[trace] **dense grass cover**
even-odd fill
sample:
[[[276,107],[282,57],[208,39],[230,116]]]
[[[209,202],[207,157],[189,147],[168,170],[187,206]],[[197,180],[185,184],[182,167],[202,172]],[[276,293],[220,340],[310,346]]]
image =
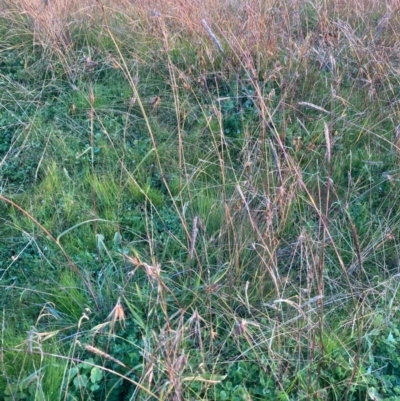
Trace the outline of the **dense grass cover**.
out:
[[[8,401],[87,400],[350,400],[400,400],[399,262],[400,128],[400,24],[397,4],[371,0],[345,1],[248,0],[146,1],[0,0],[0,286],[1,324],[0,347],[0,398]]]

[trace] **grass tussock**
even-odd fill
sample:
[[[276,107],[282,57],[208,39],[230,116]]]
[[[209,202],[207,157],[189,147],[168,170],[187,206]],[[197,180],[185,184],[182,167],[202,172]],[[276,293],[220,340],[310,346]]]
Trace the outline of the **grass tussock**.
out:
[[[399,57],[400,8],[396,1],[257,1],[130,1],[0,0],[0,298],[2,307],[0,354],[0,395],[4,400],[369,400],[397,400],[400,392],[398,362],[399,254]]]

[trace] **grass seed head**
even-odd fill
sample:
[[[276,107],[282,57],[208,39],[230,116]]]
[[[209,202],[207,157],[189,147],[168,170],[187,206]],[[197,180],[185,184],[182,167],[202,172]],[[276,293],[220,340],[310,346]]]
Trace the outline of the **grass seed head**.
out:
[[[120,297],[119,297],[116,304],[108,316],[107,319],[110,323],[110,328],[113,333],[115,326],[117,320],[120,324],[121,328],[125,328],[125,321],[126,319],[125,314],[121,301]]]

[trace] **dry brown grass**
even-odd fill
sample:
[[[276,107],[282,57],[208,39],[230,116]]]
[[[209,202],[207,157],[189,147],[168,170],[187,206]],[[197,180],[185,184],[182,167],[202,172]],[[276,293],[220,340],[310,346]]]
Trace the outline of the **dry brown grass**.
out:
[[[252,0],[241,1],[231,0],[213,0],[186,2],[177,0],[155,1],[103,1],[32,0],[4,1],[0,3],[0,16],[6,18],[17,27],[25,20],[25,29],[34,33],[34,41],[44,47],[53,49],[62,59],[73,44],[72,32],[104,26],[107,21],[111,24],[116,37],[127,37],[141,32],[163,42],[167,35],[170,46],[183,40],[191,43],[198,48],[198,56],[206,58],[205,62],[214,60],[218,51],[203,22],[206,22],[227,52],[226,56],[231,66],[239,65],[254,73],[278,60],[280,54],[286,53],[288,65],[279,68],[291,68],[292,63],[299,62],[303,64],[310,58],[317,58],[322,67],[333,61],[338,54],[349,53],[359,61],[360,74],[371,83],[382,78],[388,68],[394,68],[398,63],[399,2],[395,0],[388,2],[368,0],[351,2],[345,1],[317,1],[313,2],[285,1],[281,2]],[[118,25],[121,16],[125,21]]]

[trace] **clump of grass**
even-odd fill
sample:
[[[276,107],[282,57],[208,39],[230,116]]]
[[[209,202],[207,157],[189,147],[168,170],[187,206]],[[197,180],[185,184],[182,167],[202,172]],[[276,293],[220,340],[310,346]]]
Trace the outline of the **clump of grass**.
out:
[[[0,393],[6,399],[138,399],[142,400],[227,399],[392,399],[398,398],[396,349],[398,341],[396,310],[398,306],[398,146],[396,139],[399,86],[395,53],[398,46],[398,9],[391,5],[365,0],[349,5],[338,2],[206,1],[200,3],[122,1],[118,2],[28,2],[0,2],[0,29],[4,45],[1,124],[0,165],[1,257],[0,268],[3,308],[0,363]]]

